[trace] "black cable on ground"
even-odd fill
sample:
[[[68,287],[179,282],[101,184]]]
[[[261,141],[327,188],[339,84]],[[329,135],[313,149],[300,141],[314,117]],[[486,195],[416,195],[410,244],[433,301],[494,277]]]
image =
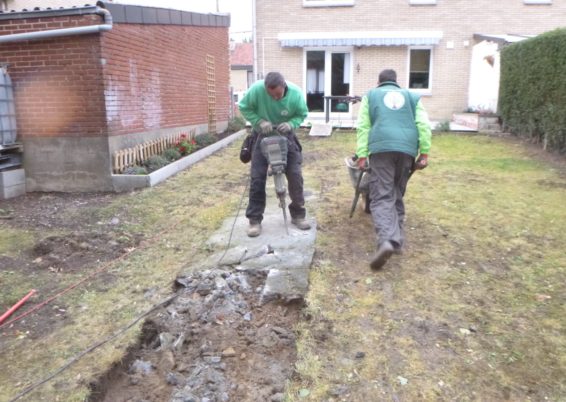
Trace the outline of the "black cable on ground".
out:
[[[175,294],[151,308],[151,309],[139,316],[131,323],[114,334],[88,348],[74,357],[53,373],[47,377],[29,386],[9,401],[10,402],[14,402],[33,391],[38,387],[49,381],[71,366],[83,357],[101,346],[116,338],[131,328],[143,318],[165,305],[169,303],[179,295]]]
[[[242,193],[239,204],[230,233],[229,237],[228,242],[224,251],[224,252],[220,258],[217,263],[217,265],[220,265],[220,263],[227,253],[230,247],[234,229],[236,224],[239,213],[242,208],[242,204],[248,188],[251,181],[251,174],[250,177],[246,182],[246,185],[243,192]]]

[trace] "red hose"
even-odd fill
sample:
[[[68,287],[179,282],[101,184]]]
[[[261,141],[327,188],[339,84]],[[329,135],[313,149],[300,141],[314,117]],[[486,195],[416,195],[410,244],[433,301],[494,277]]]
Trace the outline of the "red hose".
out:
[[[14,312],[30,298],[36,291],[35,289],[32,289],[29,293],[14,305],[1,316],[0,317],[0,324]]]

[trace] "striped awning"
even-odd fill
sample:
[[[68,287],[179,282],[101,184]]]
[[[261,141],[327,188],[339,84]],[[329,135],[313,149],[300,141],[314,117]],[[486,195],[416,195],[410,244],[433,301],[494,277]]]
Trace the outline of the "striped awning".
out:
[[[443,35],[442,31],[371,31],[367,32],[313,32],[291,33],[284,33],[277,35],[282,47],[319,47],[356,46],[360,47],[365,46],[424,46],[437,45],[441,40]]]

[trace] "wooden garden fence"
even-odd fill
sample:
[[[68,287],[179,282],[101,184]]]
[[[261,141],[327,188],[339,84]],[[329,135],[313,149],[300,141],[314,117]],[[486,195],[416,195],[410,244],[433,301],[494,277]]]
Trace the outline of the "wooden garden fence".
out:
[[[150,156],[162,154],[165,149],[174,147],[180,141],[182,137],[186,137],[189,141],[195,138],[195,131],[191,131],[186,133],[181,132],[170,136],[144,142],[133,147],[124,149],[114,152],[113,157],[113,173],[118,174],[123,173],[125,169],[135,166],[141,166]]]

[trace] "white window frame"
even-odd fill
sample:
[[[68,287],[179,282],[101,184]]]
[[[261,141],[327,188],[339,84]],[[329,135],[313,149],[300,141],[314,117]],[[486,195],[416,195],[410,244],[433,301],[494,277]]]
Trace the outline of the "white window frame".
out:
[[[355,0],[303,0],[303,7],[335,7],[354,6]]]
[[[552,4],[552,0],[523,0],[523,3],[527,5],[531,5],[546,4]]]
[[[350,53],[350,88],[352,88],[354,76],[354,47],[305,47],[303,50],[303,95],[306,100],[307,96],[307,51],[325,51],[325,63],[324,86],[324,94],[331,92],[331,76],[330,72],[326,70],[326,66],[329,66],[331,71],[331,65],[332,53]],[[326,111],[321,112],[309,112],[309,118],[318,118],[325,117]],[[352,118],[352,109],[350,106],[348,114],[340,113],[340,116],[348,116],[345,118]],[[331,119],[336,116],[336,112],[330,112],[329,115]]]
[[[409,46],[407,54],[407,68],[406,85],[405,87],[411,91],[418,93],[422,95],[432,95],[433,79],[432,81],[433,74],[434,46]],[[411,50],[430,50],[430,59],[429,80],[429,84],[428,88],[418,89],[420,88],[410,88],[409,85],[411,69]]]
[[[438,1],[434,0],[409,0],[409,4],[412,5],[436,5]]]

